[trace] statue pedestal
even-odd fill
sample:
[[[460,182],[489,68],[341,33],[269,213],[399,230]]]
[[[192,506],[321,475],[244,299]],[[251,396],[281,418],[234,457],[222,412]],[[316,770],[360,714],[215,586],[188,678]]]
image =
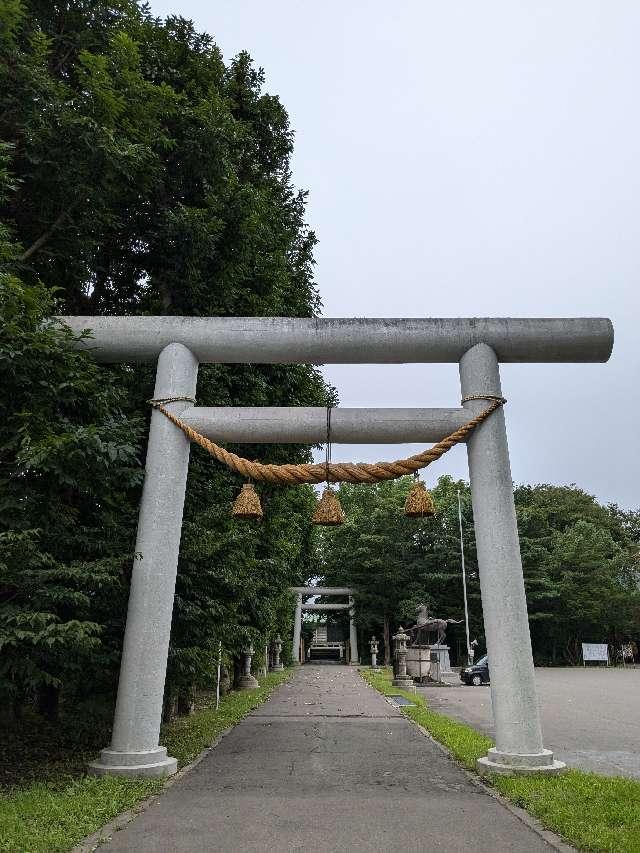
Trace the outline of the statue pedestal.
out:
[[[407,672],[412,678],[423,679],[430,675],[431,667],[430,647],[426,646],[412,646],[407,649],[407,655],[406,664]]]
[[[408,647],[406,661],[407,671],[413,678],[420,679],[430,678],[441,682],[443,676],[453,676],[457,675],[451,670],[449,651],[450,647],[446,645],[424,645]],[[438,664],[431,661],[433,654],[437,655]]]
[[[398,675],[394,678],[392,682],[392,686],[407,690],[413,688],[413,680],[411,676],[407,674],[408,675]]]
[[[440,675],[450,675],[454,674],[451,668],[449,652],[450,647],[446,645],[432,645],[430,648],[430,652],[438,655]]]

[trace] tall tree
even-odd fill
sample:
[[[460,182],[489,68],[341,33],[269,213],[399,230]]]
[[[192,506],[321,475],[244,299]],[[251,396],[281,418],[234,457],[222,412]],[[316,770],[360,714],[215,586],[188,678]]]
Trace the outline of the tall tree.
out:
[[[27,285],[6,269],[22,250],[6,228],[0,231],[0,255],[6,268],[0,271],[0,378],[4,402],[0,431],[0,691],[3,708],[18,708],[34,694],[42,711],[53,719],[57,714],[58,688],[65,683],[78,701],[106,688],[102,673],[113,670],[126,606],[126,579],[133,556],[131,503],[137,495],[142,475],[139,458],[143,418],[124,415],[125,392],[114,383],[106,381],[97,366],[75,347],[76,337],[50,318],[56,307],[50,292],[41,285]],[[10,190],[8,173],[0,166],[0,192]],[[85,677],[88,669],[95,672],[91,685]]]
[[[578,487],[518,486],[514,491],[534,656],[539,663],[577,662],[582,641],[610,642],[618,647],[623,640],[640,640],[640,540],[636,512],[622,512],[617,506],[604,507]],[[359,620],[367,630],[383,628],[388,650],[389,626],[413,618],[415,606],[424,599],[438,616],[464,619],[462,595],[457,495],[461,493],[471,636],[484,643],[480,589],[469,486],[442,475],[432,492],[437,510],[432,518],[416,521],[404,518],[403,505],[411,481],[403,480],[372,486],[342,486],[339,493],[347,514],[346,524],[323,534],[320,543],[321,570],[329,583],[354,585],[358,590]],[[462,639],[462,627],[452,626],[448,640]]]
[[[640,635],[640,542],[635,513],[623,513],[616,507],[604,507],[584,491],[575,487],[540,485],[516,487],[515,497],[533,646],[538,660],[556,663],[564,660],[577,661],[581,641],[619,642]]]
[[[8,261],[8,269],[29,287],[57,288],[58,313],[311,316],[320,309],[312,273],[314,237],[304,220],[305,195],[293,187],[289,166],[293,137],[286,112],[278,98],[264,92],[264,75],[244,52],[227,65],[210,35],[198,34],[190,21],[174,16],[162,21],[152,16],[147,5],[129,0],[46,2],[42,0],[14,0],[3,5],[0,72],[0,136],[9,146],[13,189],[0,204],[1,219],[11,226],[21,247]],[[168,694],[186,691],[210,678],[212,650],[222,638],[230,659],[248,637],[261,645],[266,634],[288,628],[287,586],[304,580],[312,554],[308,526],[310,489],[262,493],[269,517],[259,529],[230,524],[225,513],[240,484],[197,449],[192,453],[170,654]],[[203,405],[273,405],[324,404],[331,395],[318,371],[308,366],[203,366],[197,396]],[[153,391],[153,374],[147,367],[100,368],[101,388],[136,425]],[[308,447],[251,448],[242,451],[272,461],[309,459]],[[139,493],[135,488],[119,502],[123,515],[135,520]],[[131,429],[134,455],[144,460],[144,430]],[[123,548],[133,550],[132,524],[122,530]],[[116,654],[104,677],[115,687]],[[104,484],[94,476],[96,491]]]

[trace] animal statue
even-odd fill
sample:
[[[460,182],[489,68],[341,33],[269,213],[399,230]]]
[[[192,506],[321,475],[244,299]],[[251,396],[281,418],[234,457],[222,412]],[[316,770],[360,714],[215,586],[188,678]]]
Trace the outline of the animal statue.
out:
[[[420,604],[416,609],[417,614],[416,625],[412,628],[406,629],[412,638],[412,645],[420,645],[423,633],[427,635],[436,632],[436,645],[441,645],[445,642],[447,624],[461,624],[462,620],[444,619],[429,617],[428,612],[428,606],[425,604]]]

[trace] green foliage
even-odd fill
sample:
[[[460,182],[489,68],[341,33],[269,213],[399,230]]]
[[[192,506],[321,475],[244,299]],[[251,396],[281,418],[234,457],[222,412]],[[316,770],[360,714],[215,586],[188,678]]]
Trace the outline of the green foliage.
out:
[[[624,512],[614,506],[604,507],[579,488],[542,485],[516,487],[515,499],[534,652],[537,662],[578,662],[581,641],[610,642],[619,647],[623,640],[637,638],[640,632],[640,536],[637,512]],[[327,583],[356,586],[358,590],[358,619],[364,630],[377,633],[414,620],[416,604],[427,602],[433,615],[463,620],[461,570],[457,494],[461,494],[471,638],[484,642],[478,570],[469,486],[444,475],[432,491],[436,507],[435,517],[421,520],[406,519],[402,507],[411,481],[407,479],[371,486],[341,486],[339,495],[348,516],[345,525],[322,533],[319,550],[321,569]],[[463,626],[451,625],[447,637],[455,652],[456,638],[464,641]]]
[[[133,2],[97,2],[72,6],[23,0],[7,9],[8,29],[0,75],[0,137],[16,146],[12,170],[19,180],[18,191],[5,203],[3,215],[14,223],[25,250],[21,258],[26,272],[62,288],[69,313],[135,313],[139,311],[192,315],[307,315],[320,305],[311,277],[313,235],[304,224],[304,196],[292,187],[289,176],[292,136],[285,111],[276,97],[262,93],[263,77],[243,52],[226,67],[212,38],[195,32],[192,22],[174,16],[161,23],[143,6]]]
[[[173,16],[162,22],[143,4],[129,0],[66,4],[15,0],[0,8],[0,152],[0,250],[9,296],[3,298],[3,386],[14,399],[1,436],[10,492],[2,525],[2,685],[24,699],[39,685],[62,688],[68,699],[102,689],[107,707],[115,689],[138,506],[148,398],[153,394],[153,369],[145,367],[98,368],[74,351],[70,334],[42,320],[50,313],[311,316],[320,308],[312,275],[314,236],[304,221],[305,196],[292,186],[289,167],[293,135],[279,98],[264,92],[264,77],[244,52],[226,65],[210,35],[198,34],[190,21]],[[267,636],[288,633],[291,619],[287,587],[308,577],[313,556],[308,522],[312,490],[263,490],[266,520],[257,527],[230,521],[227,510],[241,483],[196,449],[190,467],[167,679],[168,708],[178,695],[211,683],[218,642],[224,642],[224,662],[230,669],[246,640],[255,642],[258,663]],[[203,366],[197,394],[201,405],[324,405],[332,395],[317,370],[308,366]],[[309,448],[249,447],[242,451],[269,461],[308,461]]]
[[[120,620],[125,600],[123,573],[133,554],[127,545],[132,525],[125,506],[137,492],[141,477],[138,458],[142,425],[140,419],[127,418],[120,409],[124,394],[112,383],[105,384],[95,363],[74,348],[74,335],[46,318],[53,312],[53,300],[41,285],[27,286],[10,274],[0,274],[0,379],[6,405],[0,425],[0,603],[0,695],[20,703],[44,687],[56,687],[66,681],[81,685],[87,665],[102,666],[113,656],[114,617]]]
[[[624,513],[614,506],[602,507],[594,498],[578,488],[541,485],[516,487],[515,498],[533,644],[538,660],[554,663],[563,661],[578,662],[581,642],[610,642],[618,646],[623,640],[637,637],[640,630],[640,537],[637,526],[637,512]]]

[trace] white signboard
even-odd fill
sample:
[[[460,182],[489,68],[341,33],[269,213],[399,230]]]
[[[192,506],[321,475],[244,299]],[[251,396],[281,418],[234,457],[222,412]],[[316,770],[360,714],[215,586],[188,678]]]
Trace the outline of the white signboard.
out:
[[[582,649],[583,661],[603,661],[608,663],[609,658],[608,655],[608,644],[586,643],[582,643]]]

